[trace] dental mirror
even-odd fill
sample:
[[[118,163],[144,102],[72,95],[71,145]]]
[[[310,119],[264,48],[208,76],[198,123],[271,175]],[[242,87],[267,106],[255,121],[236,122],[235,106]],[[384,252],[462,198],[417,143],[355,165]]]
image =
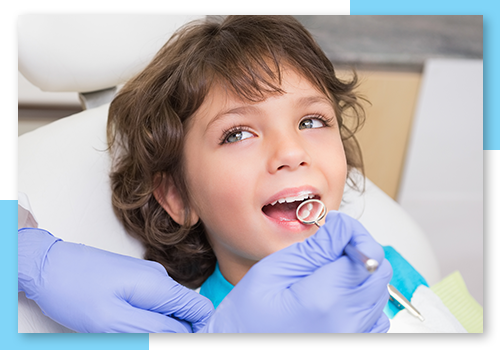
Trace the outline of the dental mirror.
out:
[[[309,225],[315,224],[317,227],[321,227],[318,222],[324,218],[327,212],[326,206],[322,201],[315,199],[309,199],[300,204],[297,208],[296,212],[296,216],[299,221],[304,224]],[[374,259],[368,257],[356,248],[350,243],[348,243],[343,251],[354,261],[365,267],[368,272],[373,273],[378,267],[378,262]]]
[[[296,216],[298,220],[304,224],[309,225],[315,224],[317,227],[321,227],[318,222],[324,218],[327,212],[326,207],[322,201],[315,199],[309,199],[300,204],[297,208],[296,212]]]

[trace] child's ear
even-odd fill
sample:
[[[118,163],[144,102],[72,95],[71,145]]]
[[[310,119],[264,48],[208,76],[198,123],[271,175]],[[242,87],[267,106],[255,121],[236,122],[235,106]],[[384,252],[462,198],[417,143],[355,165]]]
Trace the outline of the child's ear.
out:
[[[168,176],[157,174],[155,178],[155,182],[156,188],[153,193],[154,197],[175,222],[180,225],[184,225],[184,203],[177,188],[174,184],[170,176]],[[195,211],[191,209],[191,225],[193,225],[197,222],[199,218]]]

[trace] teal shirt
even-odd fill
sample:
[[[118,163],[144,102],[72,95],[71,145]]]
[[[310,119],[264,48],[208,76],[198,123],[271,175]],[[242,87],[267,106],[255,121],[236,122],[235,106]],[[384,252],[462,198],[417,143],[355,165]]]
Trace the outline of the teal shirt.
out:
[[[207,279],[202,285],[200,290],[200,294],[206,297],[211,301],[216,309],[228,293],[232,290],[234,286],[224,278],[220,271],[218,261],[216,264],[215,270]]]
[[[390,283],[395,287],[409,300],[417,288],[421,285],[428,286],[427,282],[396,250],[390,246],[383,246],[385,254],[385,258],[390,262],[393,269],[393,276]],[[215,308],[220,304],[227,294],[231,291],[234,286],[225,279],[221,273],[217,262],[215,270],[211,276],[203,283],[200,290],[200,294],[211,300]],[[391,319],[402,309],[395,304],[389,301],[384,310],[388,317]]]

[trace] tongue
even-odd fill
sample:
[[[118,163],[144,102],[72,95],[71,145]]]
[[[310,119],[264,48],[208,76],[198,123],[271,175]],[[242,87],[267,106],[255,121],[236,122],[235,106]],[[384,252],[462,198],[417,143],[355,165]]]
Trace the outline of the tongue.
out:
[[[297,220],[296,213],[297,208],[301,202],[296,201],[291,203],[284,203],[280,204],[278,203],[274,205],[267,205],[263,207],[262,211],[268,216],[281,221],[290,221]]]

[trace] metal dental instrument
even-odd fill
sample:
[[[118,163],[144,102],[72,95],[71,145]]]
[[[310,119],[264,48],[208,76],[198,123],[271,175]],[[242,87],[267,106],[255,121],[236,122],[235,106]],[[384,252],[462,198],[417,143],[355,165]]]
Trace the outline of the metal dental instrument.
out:
[[[296,211],[296,216],[298,220],[304,224],[309,225],[313,224],[320,228],[320,226],[318,222],[326,216],[327,210],[326,206],[322,201],[315,199],[309,199],[299,205]],[[344,250],[350,259],[364,266],[369,273],[372,273],[376,271],[378,267],[378,262],[374,259],[368,257],[356,248],[350,243],[348,243]],[[410,313],[421,321],[424,321],[424,317],[419,312],[395,287],[389,284],[388,288],[390,296],[390,300],[398,307],[403,307],[409,311]]]
[[[416,308],[392,285],[388,285],[388,287],[390,295],[390,299],[399,307],[403,307],[410,312],[413,316],[417,318],[421,321],[423,322],[425,320],[424,318]]]
[[[309,199],[299,205],[296,211],[296,216],[299,221],[305,224],[310,225],[314,224],[318,227],[320,227],[318,222],[324,218],[327,212],[326,207],[322,201],[315,199]],[[367,271],[371,273],[375,272],[378,267],[378,262],[374,259],[368,257],[356,248],[350,243],[348,243],[344,250],[351,260],[355,261],[365,267]]]

